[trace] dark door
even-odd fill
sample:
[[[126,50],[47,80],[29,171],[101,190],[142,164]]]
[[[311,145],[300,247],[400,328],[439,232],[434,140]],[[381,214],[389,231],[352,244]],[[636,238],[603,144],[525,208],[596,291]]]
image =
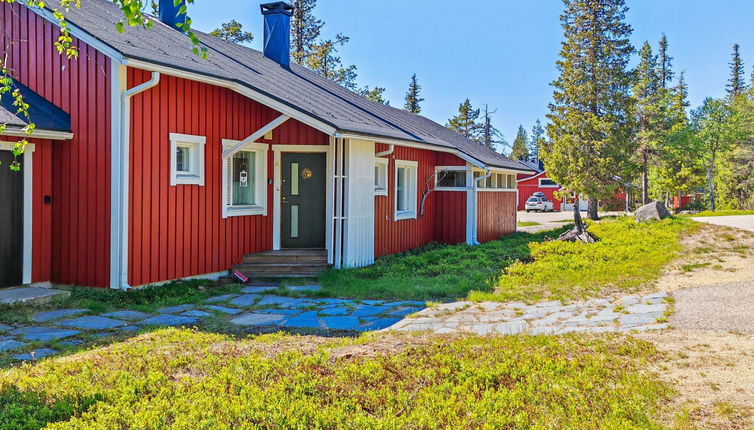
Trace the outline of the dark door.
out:
[[[286,248],[324,248],[325,244],[326,209],[326,159],[324,153],[282,153],[281,224],[281,247]]]
[[[23,180],[23,170],[18,172],[10,170],[10,166],[14,159],[11,151],[0,151],[0,287],[16,286],[22,284],[23,262],[23,201],[24,197]]]

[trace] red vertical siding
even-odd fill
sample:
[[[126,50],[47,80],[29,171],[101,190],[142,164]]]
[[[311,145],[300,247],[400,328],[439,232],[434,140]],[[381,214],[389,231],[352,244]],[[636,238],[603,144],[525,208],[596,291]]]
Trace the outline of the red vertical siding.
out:
[[[221,139],[242,140],[281,114],[229,90],[169,76],[163,76],[158,86],[134,97],[131,103],[132,113],[131,124],[129,214],[129,284],[137,285],[226,270],[233,264],[241,261],[242,255],[272,249],[273,188],[268,186],[268,216],[250,216],[222,218]],[[187,185],[170,186],[169,133],[178,133],[205,136],[205,186]],[[295,120],[289,120],[274,131],[270,144],[329,145],[328,136]],[[132,87],[148,80],[150,74],[138,69],[128,68],[128,86]],[[268,177],[273,175],[273,154],[271,150],[268,154]]]
[[[32,208],[33,226],[32,237],[32,282],[44,282],[52,280],[52,268],[51,264],[52,250],[52,204],[44,204],[44,196],[52,196],[52,167],[53,141],[34,139],[30,142],[35,145],[32,164],[33,175]]]
[[[477,214],[477,240],[482,243],[499,239],[501,236],[515,232],[516,228],[516,192],[478,191]]]
[[[109,283],[110,195],[110,60],[74,37],[73,44],[79,49],[79,58],[70,60],[59,55],[53,45],[59,34],[55,26],[19,4],[1,3],[0,8],[0,51],[8,53],[8,65],[12,75],[19,81],[71,115],[73,140],[51,144],[51,154],[44,148],[39,157],[48,164],[52,199],[51,212],[52,224],[46,233],[33,236],[42,240],[49,235],[52,246],[48,260],[49,268],[35,267],[35,281],[49,280],[58,283],[106,287]],[[34,242],[33,247],[45,246]]]
[[[545,179],[549,177],[544,173],[535,177],[528,176],[529,179],[521,180],[523,181],[517,183],[517,187],[519,192],[517,207],[518,210],[525,210],[525,206],[526,200],[536,192],[543,192],[554,205],[554,210],[558,211],[561,210],[561,206],[562,200],[556,197],[555,193],[560,188],[546,187],[539,187],[539,179],[541,178]]]
[[[419,211],[426,181],[433,175],[436,166],[465,165],[464,161],[454,155],[421,149],[395,146],[395,152],[391,154],[388,169],[388,196],[375,196],[375,257],[402,252],[436,241],[456,243],[465,240],[465,227],[463,227],[464,237],[459,238],[459,226],[465,223],[465,192],[442,192],[443,197],[438,198],[439,192],[432,192],[426,200],[424,215],[417,215],[416,219],[394,221],[395,183],[395,160],[418,161],[417,192],[417,211]],[[376,144],[376,152],[388,150],[388,145]],[[458,196],[444,196],[456,193]]]

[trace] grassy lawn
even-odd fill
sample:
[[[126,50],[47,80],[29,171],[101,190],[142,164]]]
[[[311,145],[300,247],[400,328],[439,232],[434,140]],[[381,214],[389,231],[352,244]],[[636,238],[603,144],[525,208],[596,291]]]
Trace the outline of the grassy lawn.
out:
[[[528,258],[530,253],[529,242],[540,242],[558,236],[562,230],[534,234],[518,233],[479,246],[457,245],[452,246],[436,244],[405,253],[379,258],[374,265],[363,268],[328,271],[319,278],[323,288],[317,295],[356,298],[411,300],[443,300],[464,298],[472,290],[483,290],[492,291],[503,270],[517,260]]]
[[[723,210],[711,211],[707,210],[694,214],[684,214],[679,216],[686,217],[703,217],[724,216],[747,215],[754,215],[754,210]]]
[[[629,216],[590,223],[589,231],[600,240],[595,244],[552,241],[530,244],[531,260],[517,262],[506,269],[505,275],[500,278],[495,292],[478,291],[470,294],[471,300],[516,301],[534,302],[547,299],[567,300],[580,299],[597,296],[601,293],[627,293],[642,285],[658,278],[666,265],[673,261],[681,250],[681,235],[695,226],[695,222],[685,219],[668,219],[658,222],[638,224]]]
[[[274,335],[237,340],[221,335],[170,329],[147,334],[107,347],[12,369],[0,375],[0,429],[35,428],[98,429],[130,428],[221,429],[248,428],[279,429],[327,428],[416,429],[453,428],[528,428],[631,429],[660,428],[656,414],[672,392],[646,368],[659,357],[650,343],[618,337],[597,338],[526,336],[495,338],[470,337],[461,339],[419,338],[410,339],[373,336],[340,340]]]
[[[542,225],[538,222],[532,221],[521,221],[517,222],[517,224],[518,227],[520,227],[535,226]]]

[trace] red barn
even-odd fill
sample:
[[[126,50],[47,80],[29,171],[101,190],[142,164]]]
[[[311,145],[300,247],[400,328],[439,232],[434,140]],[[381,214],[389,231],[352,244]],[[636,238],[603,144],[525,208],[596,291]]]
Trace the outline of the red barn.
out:
[[[26,124],[12,107],[10,97],[3,97],[0,121],[9,124],[0,139],[0,195],[5,196],[0,215],[0,286],[37,283],[52,283],[121,288],[191,277],[215,278],[235,268],[254,275],[274,275],[279,268],[310,260],[301,275],[329,266],[353,267],[371,264],[379,256],[408,250],[433,241],[474,244],[495,239],[516,230],[516,175],[532,170],[465,138],[428,119],[370,101],[288,60],[290,6],[281,2],[261,6],[266,25],[264,53],[197,32],[209,55],[205,61],[192,54],[187,37],[176,29],[176,17],[167,12],[151,29],[130,28],[119,34],[115,25],[123,18],[117,5],[105,0],[88,0],[67,15],[79,59],[68,60],[53,47],[59,33],[52,11],[13,3],[0,4],[1,47],[8,55],[8,69],[32,106],[31,119],[38,125],[31,144],[20,159],[21,171],[15,174],[6,167],[13,159],[10,152]],[[174,10],[173,0],[161,0],[163,10]]]
[[[555,192],[561,188],[556,182],[549,178],[546,171],[541,163],[537,161],[532,162],[526,161],[519,162],[534,171],[534,174],[528,174],[522,173],[517,176],[518,197],[517,210],[521,211],[525,210],[525,204],[528,198],[537,192],[542,192],[554,205],[554,210],[559,211],[561,210],[562,201],[555,196]]]

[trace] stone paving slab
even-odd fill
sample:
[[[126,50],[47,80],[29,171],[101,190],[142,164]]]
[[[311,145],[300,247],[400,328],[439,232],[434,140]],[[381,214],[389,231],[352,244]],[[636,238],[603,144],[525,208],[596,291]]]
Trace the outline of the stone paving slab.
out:
[[[14,355],[13,358],[20,361],[25,361],[38,360],[55,354],[59,351],[49,348],[40,348],[32,351],[28,353]]]
[[[47,342],[77,335],[81,333],[80,331],[67,329],[44,327],[35,327],[24,327],[11,331],[11,334],[21,337],[26,340],[31,341]]]
[[[291,291],[298,292],[302,292],[304,291],[309,292],[313,292],[321,290],[321,286],[317,285],[305,285],[301,286],[288,286],[287,289]]]
[[[121,310],[100,315],[105,317],[128,321],[139,321],[147,318],[152,315],[146,313],[137,311],[129,310]]]
[[[234,315],[242,312],[242,310],[237,308],[233,308],[216,305],[205,305],[204,308],[207,309],[218,312],[230,315]]]
[[[0,332],[5,332],[10,331],[13,327],[7,325],[1,324],[0,325]]]
[[[261,297],[260,295],[256,294],[245,294],[231,300],[229,303],[235,306],[244,307],[249,307],[254,305]]]
[[[35,322],[42,323],[62,319],[68,317],[78,315],[87,311],[83,309],[61,309],[57,310],[38,312],[32,316],[31,320]]]
[[[238,315],[231,319],[231,322],[238,325],[247,326],[270,325],[282,322],[286,317],[285,315],[253,313],[243,313],[245,314]]]
[[[160,308],[157,313],[164,314],[175,314],[183,312],[194,309],[196,306],[189,304],[180,305]]]
[[[246,287],[241,290],[243,293],[254,294],[262,294],[276,290],[279,287],[275,286],[248,286],[250,287]]]
[[[190,317],[180,316],[165,314],[161,314],[147,319],[139,323],[143,325],[156,326],[187,326],[195,324],[198,321],[194,318]]]
[[[309,311],[301,314],[297,316],[293,317],[282,323],[282,326],[286,327],[303,328],[322,328],[322,324],[320,320],[317,315],[317,311]]]
[[[667,294],[662,293],[640,296],[636,295],[624,297],[614,303],[604,299],[595,299],[580,303],[566,304],[556,301],[551,301],[530,305],[519,303],[505,303],[485,302],[481,303],[463,302],[446,303],[422,310],[392,325],[388,330],[403,331],[431,331],[439,334],[462,333],[473,333],[481,335],[510,335],[523,333],[534,334],[559,334],[577,332],[596,333],[641,330],[665,329],[668,325],[661,322],[667,308]]]
[[[179,315],[183,316],[199,318],[204,318],[212,316],[212,314],[208,312],[199,310],[191,310],[182,313]]]
[[[321,321],[327,329],[352,330],[358,330],[362,328],[362,324],[357,317],[349,316],[327,316],[321,318]]]
[[[85,316],[59,322],[57,324],[62,326],[84,330],[102,330],[115,328],[127,325],[127,323],[123,321],[101,316]]]
[[[0,352],[4,352],[13,350],[24,346],[25,344],[21,342],[15,340],[9,339],[5,339],[7,340],[0,340]]]
[[[33,303],[46,303],[56,297],[69,297],[71,292],[62,290],[34,287],[20,287],[16,288],[0,289],[0,304]]]
[[[239,294],[225,294],[227,295],[223,295],[212,297],[211,297],[205,300],[205,303],[216,303],[225,302],[233,299],[239,296]]]

